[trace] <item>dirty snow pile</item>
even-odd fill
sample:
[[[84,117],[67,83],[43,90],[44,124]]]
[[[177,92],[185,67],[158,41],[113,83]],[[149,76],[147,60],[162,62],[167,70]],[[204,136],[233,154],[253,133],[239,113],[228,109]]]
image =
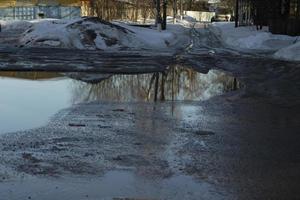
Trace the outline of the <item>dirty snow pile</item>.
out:
[[[54,47],[71,48],[96,50],[94,49],[107,50],[133,48],[153,49],[158,48],[166,48],[176,43],[176,35],[172,32],[168,31],[160,32],[154,29],[131,26],[119,22],[111,23],[93,17],[91,18],[84,18],[69,20],[65,20],[47,19],[24,22],[22,26],[28,27],[19,39],[20,46],[49,47]],[[12,29],[16,27],[14,23],[10,23],[5,29]],[[23,23],[21,22],[14,22],[19,25]]]
[[[234,23],[230,23],[226,22],[222,23],[218,22],[219,23],[214,23],[210,26],[210,30],[214,32],[227,46],[240,50],[255,50],[270,51],[274,52],[273,57],[286,60],[300,61],[300,37],[293,37],[285,35],[277,35],[270,33],[266,27],[262,30],[257,31],[255,26],[243,27],[235,28]]]

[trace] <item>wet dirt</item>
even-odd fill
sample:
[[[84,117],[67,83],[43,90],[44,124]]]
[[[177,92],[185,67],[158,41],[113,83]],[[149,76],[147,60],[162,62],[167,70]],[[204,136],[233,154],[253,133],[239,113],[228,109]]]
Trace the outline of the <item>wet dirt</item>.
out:
[[[298,146],[300,138],[296,131],[299,127],[297,121],[299,114],[294,110],[286,108],[279,108],[274,110],[272,105],[260,103],[252,99],[235,97],[230,96],[217,97],[205,102],[197,102],[121,103],[98,102],[90,103],[84,103],[62,111],[56,115],[48,126],[28,131],[8,134],[1,137],[1,177],[5,177],[2,181],[1,193],[6,195],[10,194],[8,185],[12,183],[21,186],[14,188],[13,199],[18,199],[17,194],[24,194],[24,188],[32,188],[25,193],[38,198],[53,197],[61,199],[66,195],[75,199],[84,194],[88,195],[90,199],[100,198],[105,199],[104,184],[108,187],[102,177],[107,177],[106,181],[110,180],[112,185],[125,184],[107,192],[109,199],[120,197],[126,197],[158,199],[199,199],[199,195],[205,199],[232,199],[275,198],[292,199],[298,195],[299,165]],[[50,183],[60,185],[58,189],[48,191],[47,197],[41,192],[48,189]],[[133,175],[137,180],[144,179],[145,183],[138,182],[134,184],[130,181]],[[164,186],[165,182],[173,183],[183,189],[176,189],[172,186]],[[180,176],[187,177],[178,182],[173,180]],[[113,171],[120,171],[122,175],[112,176]],[[68,126],[72,124],[84,124],[84,126]],[[29,186],[23,187],[22,184],[30,182]],[[76,186],[69,190],[68,184]],[[80,187],[84,181],[85,189]],[[99,184],[96,188],[94,180]],[[32,177],[37,180],[31,182]],[[140,191],[149,191],[144,194]],[[79,188],[75,193],[74,188]]]

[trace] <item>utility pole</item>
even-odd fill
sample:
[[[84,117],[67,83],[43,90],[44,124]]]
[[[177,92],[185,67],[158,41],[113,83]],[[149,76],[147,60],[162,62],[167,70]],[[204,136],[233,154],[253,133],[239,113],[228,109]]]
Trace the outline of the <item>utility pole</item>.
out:
[[[237,28],[238,27],[239,15],[239,0],[236,0],[235,13],[235,27]]]

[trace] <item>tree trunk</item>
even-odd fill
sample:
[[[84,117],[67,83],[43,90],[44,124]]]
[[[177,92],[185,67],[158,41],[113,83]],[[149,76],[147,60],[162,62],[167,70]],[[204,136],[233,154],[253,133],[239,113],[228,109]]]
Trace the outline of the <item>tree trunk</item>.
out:
[[[161,24],[161,20],[160,5],[160,0],[156,0],[156,18],[157,24]]]
[[[177,0],[173,0],[173,23],[175,24],[176,23],[177,11]]]
[[[179,15],[180,13],[180,18],[182,21],[183,17],[183,0],[180,0],[180,6],[179,4],[180,8],[180,12]]]
[[[236,0],[235,13],[235,27],[238,27],[239,15],[239,0]]]
[[[154,93],[155,91],[154,96],[154,100],[156,103],[158,95],[159,80],[159,74],[157,71],[155,74],[155,79],[156,77],[155,82],[155,88]]]
[[[161,94],[160,99],[161,101],[165,101],[165,81],[167,77],[165,73],[165,72],[162,73],[161,88]]]
[[[162,26],[162,30],[166,30],[167,26],[167,0],[163,0],[163,19]]]

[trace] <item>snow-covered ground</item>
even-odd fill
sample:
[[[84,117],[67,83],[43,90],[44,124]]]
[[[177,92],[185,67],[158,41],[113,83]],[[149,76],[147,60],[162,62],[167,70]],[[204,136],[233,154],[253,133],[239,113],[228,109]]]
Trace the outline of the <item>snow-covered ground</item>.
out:
[[[189,41],[188,34],[184,27],[177,25],[171,26],[169,30],[160,32],[156,29],[133,26],[119,22],[110,23],[96,18],[78,18],[80,19],[66,20],[47,19],[30,21],[21,21],[1,22],[3,28],[3,32],[13,32],[18,29],[24,31],[24,33],[19,35],[17,46],[42,47],[57,47],[83,49],[114,50],[130,48],[147,49],[162,49],[180,46]],[[177,35],[186,36],[185,39]]]
[[[274,57],[280,59],[298,61],[300,61],[300,37],[293,37],[285,35],[277,35],[270,33],[266,27],[262,30],[257,31],[255,26],[234,28],[234,23],[223,22],[225,23],[217,22],[219,23],[214,23],[210,26],[210,30],[218,36],[223,41],[225,45],[238,50],[249,50],[253,51],[258,50],[269,51],[274,52]]]
[[[278,50],[274,55],[274,57],[281,59],[292,60],[296,61],[300,61],[300,38],[297,40],[299,41],[294,44],[284,48]]]
[[[0,44],[8,44],[23,47],[57,47],[79,49],[102,50],[138,49],[143,50],[147,49],[154,50],[172,50],[181,49],[188,45],[190,40],[189,29],[196,22],[187,17],[182,20],[178,20],[176,24],[172,24],[172,18],[168,18],[168,30],[160,32],[153,27],[145,27],[131,26],[130,23],[118,22],[109,22],[103,21],[97,18],[81,18],[69,20],[46,19],[30,21],[0,21],[3,30],[0,34]],[[269,33],[265,26],[263,30],[257,31],[255,26],[234,28],[234,23],[228,22],[218,22],[209,26],[210,30],[221,39],[226,46],[237,50],[255,52],[263,52],[272,53],[274,58],[286,60],[300,61],[300,37],[294,37],[283,35],[276,35]],[[153,24],[155,22],[149,21]]]

